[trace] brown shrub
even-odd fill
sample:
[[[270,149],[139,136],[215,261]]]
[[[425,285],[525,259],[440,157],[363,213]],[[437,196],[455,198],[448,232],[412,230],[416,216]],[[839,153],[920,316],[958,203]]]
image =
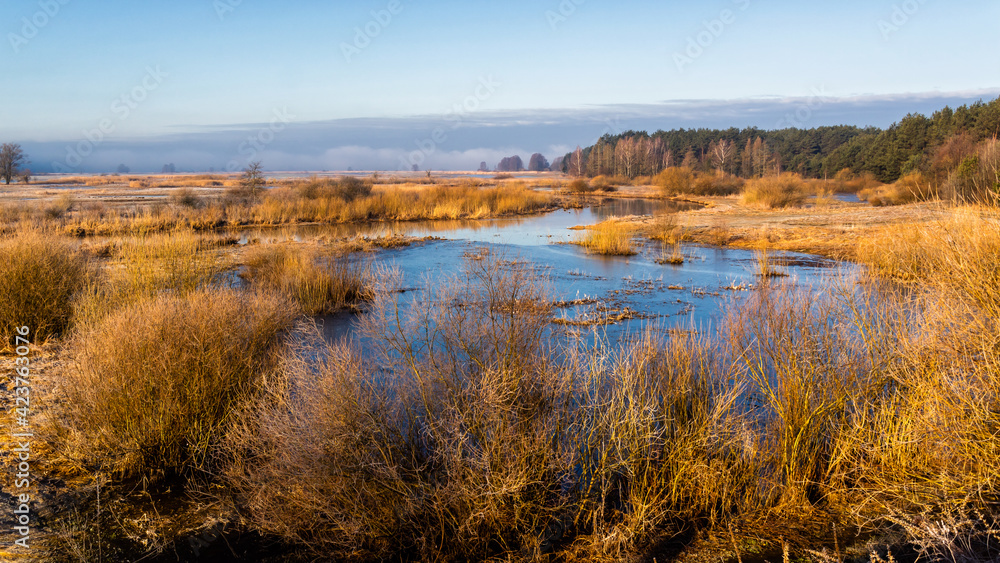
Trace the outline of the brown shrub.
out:
[[[66,371],[63,382],[66,399],[61,405],[61,434],[73,455],[94,469],[105,467],[126,478],[190,475],[213,469],[213,457],[232,421],[233,414],[258,394],[265,376],[274,368],[281,341],[296,316],[296,308],[285,300],[271,296],[245,294],[230,290],[196,292],[185,297],[167,296],[129,306],[86,328],[71,344],[74,367]]]
[[[75,295],[87,284],[88,268],[85,257],[64,240],[52,235],[45,235],[35,231],[22,231],[14,236],[0,241],[0,325],[4,346],[8,344],[13,336],[14,327],[27,326],[30,330],[30,341],[39,342],[62,333],[69,327],[72,315],[72,303]]]
[[[785,173],[779,176],[772,176],[755,179],[747,182],[742,197],[743,204],[771,209],[801,205],[806,199],[806,185],[799,175],[791,173]]]

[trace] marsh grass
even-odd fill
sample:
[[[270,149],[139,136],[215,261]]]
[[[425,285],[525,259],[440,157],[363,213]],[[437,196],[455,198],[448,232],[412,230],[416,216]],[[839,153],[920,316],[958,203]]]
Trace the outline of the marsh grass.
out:
[[[409,183],[376,186],[369,180],[345,178],[334,180],[314,179],[290,182],[266,190],[256,199],[248,199],[226,180],[229,192],[198,196],[188,187],[173,191],[172,204],[152,203],[112,207],[76,206],[58,199],[44,206],[6,205],[0,208],[0,219],[8,231],[30,227],[77,236],[107,236],[140,235],[190,230],[205,231],[227,227],[264,226],[304,223],[334,223],[458,219],[479,219],[536,213],[552,208],[552,196],[530,189],[524,182],[510,182],[489,186],[468,182],[429,185]]]
[[[0,330],[3,336],[3,347],[10,345],[14,327],[29,326],[31,342],[40,342],[63,333],[70,325],[72,318],[72,304],[74,296],[87,284],[90,272],[86,259],[71,243],[59,237],[29,230],[0,241]]]
[[[667,253],[665,245],[661,248],[661,256],[656,261],[660,264],[666,264],[678,266],[684,264],[686,260],[683,253],[681,245],[679,243],[675,243],[671,246],[671,250],[669,254]]]
[[[76,320],[81,324],[93,323],[121,307],[167,294],[181,296],[223,284],[223,274],[229,266],[219,247],[230,242],[224,237],[198,234],[190,231],[183,233],[130,237],[113,242],[99,251],[109,255],[100,274],[93,277],[74,302]]]
[[[774,278],[788,277],[787,273],[777,269],[773,266],[772,253],[768,248],[765,247],[754,251],[755,263],[755,269],[753,273],[763,281]]]
[[[255,397],[261,387],[263,378],[276,364],[283,336],[293,323],[297,309],[283,299],[262,294],[252,295],[229,290],[196,291],[185,296],[166,295],[122,308],[80,332],[70,344],[73,367],[64,373],[60,438],[70,454],[92,469],[102,468],[124,479],[143,478],[153,480],[175,476],[189,477],[211,469],[216,461],[212,456],[229,427],[234,411]]]
[[[727,304],[727,315],[715,331],[650,330],[618,345],[577,341],[554,345],[550,292],[529,263],[483,251],[470,256],[462,273],[416,297],[401,295],[398,273],[376,274],[360,329],[367,347],[326,343],[312,327],[296,333],[295,345],[283,346],[297,308],[290,299],[242,291],[205,289],[197,262],[180,262],[176,276],[162,262],[209,251],[200,244],[143,241],[131,250],[112,244],[107,259],[146,263],[132,293],[142,296],[78,326],[64,373],[57,451],[98,473],[103,465],[125,481],[174,475],[204,475],[254,532],[323,560],[667,560],[661,547],[672,538],[723,536],[739,550],[752,542],[787,560],[802,556],[824,561],[997,560],[1000,438],[1000,223],[991,209],[970,206],[943,220],[881,230],[858,247],[856,257],[870,272],[818,292],[775,279]],[[311,249],[262,247],[259,280],[321,265]]]
[[[244,276],[253,286],[282,293],[296,301],[305,313],[312,315],[330,313],[356,304],[370,297],[372,284],[370,265],[358,258],[340,254],[322,254],[317,248],[288,245],[264,245],[251,248],[244,259],[246,268]]]
[[[633,239],[636,228],[626,223],[613,220],[609,220],[588,228],[574,243],[583,247],[595,254],[611,256],[629,256],[637,254]]]
[[[692,526],[725,529],[733,523],[761,532],[776,524],[775,512],[809,514],[823,500],[832,466],[831,441],[849,411],[849,401],[871,387],[855,378],[871,365],[866,347],[850,339],[850,330],[826,331],[840,311],[831,301],[816,304],[807,293],[791,300],[783,293],[766,294],[732,320],[720,341],[679,331],[663,337],[647,333],[620,348],[584,347],[555,351],[539,344],[548,319],[544,295],[526,271],[487,256],[476,259],[467,275],[443,287],[408,311],[401,311],[390,284],[377,294],[363,329],[376,347],[363,355],[346,343],[326,347],[320,362],[294,355],[268,389],[267,399],[247,410],[229,443],[237,460],[227,474],[255,527],[329,557],[479,560],[519,553],[531,560],[555,553],[591,560],[619,560]],[[301,487],[282,487],[281,476],[299,475]],[[303,512],[319,517],[308,522],[292,517]]]

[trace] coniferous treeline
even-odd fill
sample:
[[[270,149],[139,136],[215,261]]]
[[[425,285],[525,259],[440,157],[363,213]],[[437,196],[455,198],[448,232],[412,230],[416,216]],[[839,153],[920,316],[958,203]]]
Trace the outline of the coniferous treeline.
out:
[[[815,178],[831,177],[841,170],[850,169],[856,173],[870,173],[883,182],[893,182],[905,174],[918,171],[936,176],[945,174],[974,152],[978,144],[1000,134],[1000,98],[989,103],[979,102],[954,109],[947,107],[928,117],[913,113],[885,130],[873,127],[827,126],[805,129],[764,130],[757,128],[736,129],[683,129],[650,133],[629,131],[616,135],[606,135],[591,147],[579,148],[563,157],[561,170],[572,175],[585,176],[607,175],[631,178],[655,175],[668,167],[681,166],[697,170],[716,170],[746,178],[758,177],[774,172],[788,171]]]

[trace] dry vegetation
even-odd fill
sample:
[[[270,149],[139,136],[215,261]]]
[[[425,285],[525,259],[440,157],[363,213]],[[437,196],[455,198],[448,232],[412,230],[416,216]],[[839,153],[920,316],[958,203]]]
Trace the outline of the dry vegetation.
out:
[[[79,184],[107,187],[95,193],[86,192],[91,202],[81,204],[65,193],[54,198],[45,191],[38,195],[48,203],[41,206],[16,200],[0,205],[0,222],[7,231],[32,227],[78,236],[140,234],[189,229],[202,231],[228,227],[267,226],[303,223],[340,223],[434,219],[476,219],[536,213],[553,207],[551,197],[531,189],[522,182],[483,183],[477,180],[459,180],[442,184],[421,184],[357,178],[317,178],[273,182],[261,198],[248,198],[234,179],[144,178],[139,182],[146,184],[129,189],[110,178],[81,179]],[[140,203],[127,205],[109,205],[104,199],[119,190]],[[72,179],[60,183],[74,184]]]
[[[636,232],[635,227],[629,223],[615,220],[609,220],[602,223],[589,227],[575,243],[585,248],[592,253],[609,256],[631,256],[637,253],[636,248],[633,242],[633,237]]]
[[[315,249],[308,247],[304,248],[285,245],[265,245],[251,249],[246,258],[246,271],[244,275],[253,286],[279,292],[292,297],[306,314],[315,315],[329,313],[363,300],[369,295],[370,279],[369,267],[358,259],[336,254],[324,256],[318,255]]]
[[[1000,215],[989,206],[940,209],[932,219],[871,228],[849,239],[854,259],[870,267],[870,275],[822,293],[794,290],[775,278],[729,309],[729,318],[713,332],[645,333],[617,346],[550,340],[553,312],[546,285],[529,266],[484,252],[468,259],[463,274],[410,302],[392,271],[374,275],[364,262],[312,244],[262,244],[236,250],[230,238],[187,231],[150,235],[157,211],[103,217],[130,236],[82,242],[62,234],[83,219],[69,213],[43,219],[23,209],[6,217],[40,224],[0,241],[0,313],[45,333],[64,356],[44,389],[44,442],[52,501],[46,503],[39,552],[52,560],[132,560],[163,553],[185,557],[192,538],[203,537],[204,505],[244,534],[256,534],[280,550],[273,560],[600,561],[671,559],[680,550],[708,545],[736,560],[751,554],[823,562],[914,560],[965,562],[997,560],[1000,510]],[[380,186],[319,180],[282,187],[237,213],[281,222],[316,216],[385,218],[404,213],[450,218],[539,209],[548,199],[516,186]],[[304,316],[347,306],[367,299],[362,329],[367,345],[325,343]],[[790,176],[749,181],[747,189],[766,208],[814,188]],[[631,250],[634,226],[610,221],[584,234],[594,252],[622,254]],[[650,233],[671,250],[687,235],[678,215],[658,217]],[[206,213],[219,203],[178,203],[163,215]],[[161,525],[180,519],[198,503],[198,524]],[[774,272],[765,246],[758,258],[765,279]]]

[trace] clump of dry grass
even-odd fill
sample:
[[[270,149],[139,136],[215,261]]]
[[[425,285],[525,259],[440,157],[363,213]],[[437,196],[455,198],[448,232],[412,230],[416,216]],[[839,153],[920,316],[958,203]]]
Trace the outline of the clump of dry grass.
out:
[[[310,315],[325,314],[350,306],[369,297],[371,292],[371,277],[369,265],[347,255],[321,255],[316,249],[286,245],[267,245],[250,248],[245,259],[246,270],[244,277],[254,286],[283,293],[298,302],[303,311]]]
[[[773,266],[772,254],[767,243],[754,251],[755,265],[754,274],[763,281],[773,278],[787,277],[786,273],[777,269]]]
[[[20,232],[13,236],[0,241],[0,325],[4,346],[8,345],[13,335],[13,327],[29,326],[31,340],[39,342],[62,333],[69,327],[72,315],[72,303],[75,295],[86,285],[89,274],[86,259],[68,242],[58,237],[31,230]]]
[[[686,260],[683,254],[681,246],[679,243],[674,243],[671,247],[671,251],[668,255],[664,248],[661,257],[656,260],[658,264],[666,264],[678,266],[684,264]]]
[[[44,209],[45,216],[51,219],[60,219],[72,210],[75,203],[73,198],[69,193],[64,193],[48,203]]]
[[[611,256],[631,256],[637,253],[633,241],[633,236],[636,230],[633,226],[623,222],[610,220],[587,228],[581,237],[573,243],[583,247],[592,253]]]
[[[806,197],[806,185],[799,175],[792,173],[785,173],[778,176],[771,176],[755,179],[747,182],[742,197],[743,204],[771,209],[798,206],[802,205]]]
[[[70,344],[74,365],[63,374],[64,401],[60,403],[60,433],[69,454],[93,469],[103,468],[125,478],[187,476],[213,468],[213,455],[231,424],[234,412],[256,396],[267,373],[274,368],[283,335],[292,325],[297,309],[285,300],[262,294],[252,295],[229,290],[198,291],[183,297],[165,296],[123,308],[82,331]]]
[[[681,240],[683,236],[682,231],[678,223],[676,214],[671,213],[657,215],[652,222],[647,232],[650,239],[659,241],[664,244],[674,245]]]

